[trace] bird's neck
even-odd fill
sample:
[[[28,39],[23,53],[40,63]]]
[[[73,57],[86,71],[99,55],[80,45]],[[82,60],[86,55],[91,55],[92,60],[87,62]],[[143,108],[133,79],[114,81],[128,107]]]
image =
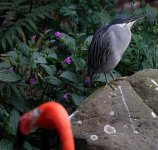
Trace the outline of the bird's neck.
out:
[[[131,23],[132,24],[128,23],[130,24],[122,23],[124,24],[119,24],[117,25],[123,29],[127,29],[126,30],[128,29],[130,31],[133,24]]]
[[[65,109],[61,106],[57,104],[58,105],[53,104],[55,105],[50,105],[47,107],[43,107],[41,110],[41,112],[43,108],[44,114],[43,112],[43,116],[41,116],[38,122],[38,126],[44,128],[54,129],[57,130],[58,133],[62,144],[62,150],[75,150],[74,141],[73,135],[71,127],[71,123],[69,119],[69,116]]]
[[[71,130],[68,128],[64,130],[61,129],[58,131],[62,145],[62,150],[75,150],[74,146],[74,142],[73,137],[72,130]]]

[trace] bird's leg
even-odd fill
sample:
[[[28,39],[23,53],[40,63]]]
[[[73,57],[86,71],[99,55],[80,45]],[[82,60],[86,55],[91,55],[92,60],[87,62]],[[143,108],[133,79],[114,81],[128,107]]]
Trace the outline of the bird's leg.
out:
[[[110,73],[110,74],[113,79],[114,80],[109,81],[109,85],[112,84],[114,84],[115,86],[119,85],[114,81],[125,80],[128,78],[126,77],[115,78],[114,74],[111,72]],[[114,89],[114,88],[113,87],[113,89]]]
[[[114,75],[111,71],[110,73],[111,77],[112,75],[113,81],[124,80],[128,79],[127,78],[126,76],[117,78],[116,79]]]
[[[114,81],[115,79],[116,81],[116,79],[113,73],[111,71],[110,74]]]
[[[107,85],[108,81],[106,73],[104,73],[105,78],[106,82]]]

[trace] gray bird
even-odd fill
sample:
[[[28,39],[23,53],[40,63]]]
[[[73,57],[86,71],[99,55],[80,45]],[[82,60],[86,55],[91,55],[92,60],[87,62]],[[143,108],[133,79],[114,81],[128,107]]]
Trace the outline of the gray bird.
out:
[[[139,19],[144,17],[146,15],[141,15],[141,16],[126,18],[120,18],[115,20],[99,29],[94,35],[89,48],[88,53],[88,76],[85,81],[88,85],[89,84],[91,83],[93,79],[95,74],[100,73],[104,73],[107,81],[107,79],[106,74],[110,73],[112,76],[114,81],[114,75],[113,77],[112,71],[117,65],[121,59],[131,40],[131,28],[134,23]]]

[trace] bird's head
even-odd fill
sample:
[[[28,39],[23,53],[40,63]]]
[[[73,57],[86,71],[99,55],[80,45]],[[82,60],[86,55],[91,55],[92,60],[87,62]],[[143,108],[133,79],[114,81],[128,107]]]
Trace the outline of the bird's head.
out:
[[[22,116],[20,119],[18,126],[17,133],[14,145],[14,148],[12,149],[21,150],[24,144],[25,139],[28,134],[29,134],[32,129],[37,127],[37,122],[39,119],[41,115],[41,111],[37,108],[35,108],[35,109],[31,111],[26,113],[23,115]]]
[[[118,25],[122,27],[128,27],[130,29],[136,21],[145,17],[146,15],[147,14],[142,14],[144,15],[140,15],[135,17],[124,17],[115,19],[112,23],[111,21],[111,25]]]
[[[32,129],[37,127],[37,122],[41,115],[41,110],[37,108],[35,108],[35,109],[31,111],[26,113],[20,118],[19,127],[19,128],[22,133],[22,134],[27,135],[29,134]]]

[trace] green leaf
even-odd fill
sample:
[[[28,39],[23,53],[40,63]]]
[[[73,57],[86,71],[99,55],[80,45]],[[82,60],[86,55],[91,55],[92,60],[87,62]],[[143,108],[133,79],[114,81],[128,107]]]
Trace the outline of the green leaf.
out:
[[[43,78],[44,81],[57,86],[61,86],[62,84],[61,80],[56,77],[52,76],[48,76]]]
[[[55,52],[50,52],[52,53],[48,55],[48,58],[53,58],[57,59],[57,56]]]
[[[85,67],[86,63],[85,62],[82,58],[77,58],[73,55],[72,54],[71,58],[74,63],[76,67],[76,71],[81,70]]]
[[[10,33],[7,37],[7,40],[11,48],[13,45],[13,39],[11,39],[11,35]]]
[[[4,2],[0,2],[0,7],[2,7],[6,6],[11,7],[13,3],[11,2],[6,2],[2,1]]]
[[[75,94],[71,94],[71,96],[76,105],[79,106],[81,103],[86,97],[86,96],[77,95]]]
[[[16,131],[10,126],[6,126],[5,129],[6,133],[11,134],[9,135],[14,135],[15,137]]]
[[[106,83],[105,75],[102,73],[98,76],[100,77],[96,79],[98,80],[95,80],[101,82]],[[117,78],[121,77],[121,74],[118,72],[114,70],[113,72],[112,72],[115,78]],[[113,79],[111,75],[109,74],[107,74],[107,80],[109,81]]]
[[[2,91],[6,86],[6,84],[4,83],[0,83],[0,92],[2,92]]]
[[[78,83],[82,82],[83,81],[81,76],[74,73],[70,71],[66,71],[64,72],[59,76],[73,82]]]
[[[1,44],[2,42],[2,46],[5,51],[6,49],[6,40],[7,39],[3,38]]]
[[[28,46],[24,43],[19,43],[20,52],[25,56],[28,57],[30,52],[30,50],[29,46]]]
[[[22,33],[24,33],[21,27],[19,26],[17,26],[16,29],[20,36]]]
[[[39,52],[35,52],[35,54],[34,52],[32,57],[34,61],[35,59],[37,64],[38,63],[42,64],[43,62],[43,64],[47,63],[46,59],[42,56],[41,56]]]
[[[21,78],[19,75],[13,72],[0,72],[0,81],[7,82],[16,82],[20,80]]]
[[[24,148],[27,150],[32,150],[32,147],[30,143],[26,142],[24,144]]]
[[[75,84],[77,83],[71,83],[73,82],[69,83],[69,84],[75,88],[79,90],[84,92],[85,90],[84,86],[84,82],[82,80],[82,82]]]
[[[89,47],[90,44],[92,40],[93,36],[92,34],[91,36],[87,37],[84,42],[84,47]]]
[[[12,150],[13,148],[13,141],[6,139],[2,139],[0,142],[0,150]]]
[[[24,100],[25,99],[19,99],[16,97],[9,97],[9,100],[14,107],[21,112],[29,111],[28,110],[27,105],[26,104]]]
[[[44,64],[40,64],[42,67],[48,74],[48,75],[52,76],[51,75],[55,74],[56,70],[56,67],[53,65],[49,66]]]
[[[3,63],[0,63],[0,67],[1,69],[6,68],[4,69],[11,67],[11,65],[5,62],[1,62]]]
[[[42,56],[39,56],[37,59],[37,63],[42,63],[40,64],[44,63],[43,64],[47,63],[46,59]]]
[[[75,50],[76,46],[76,42],[75,39],[66,34],[62,33],[63,36],[60,38],[61,42],[62,40],[64,44],[66,47],[67,45],[70,50],[74,50]],[[71,52],[72,52],[73,51],[71,51]]]
[[[11,114],[10,121],[10,125],[13,129],[16,134],[16,132],[17,128],[20,116],[19,112],[15,109],[12,109]]]
[[[16,95],[18,98],[21,98],[21,94],[18,88],[17,89],[17,85],[13,84],[11,84],[9,85],[12,90]]]
[[[17,55],[16,51],[9,51],[8,53],[7,51],[7,56],[14,57],[12,58],[17,58],[18,55]]]
[[[37,29],[35,22],[34,23],[31,19],[27,19],[27,22],[30,26],[31,27],[36,31]]]

